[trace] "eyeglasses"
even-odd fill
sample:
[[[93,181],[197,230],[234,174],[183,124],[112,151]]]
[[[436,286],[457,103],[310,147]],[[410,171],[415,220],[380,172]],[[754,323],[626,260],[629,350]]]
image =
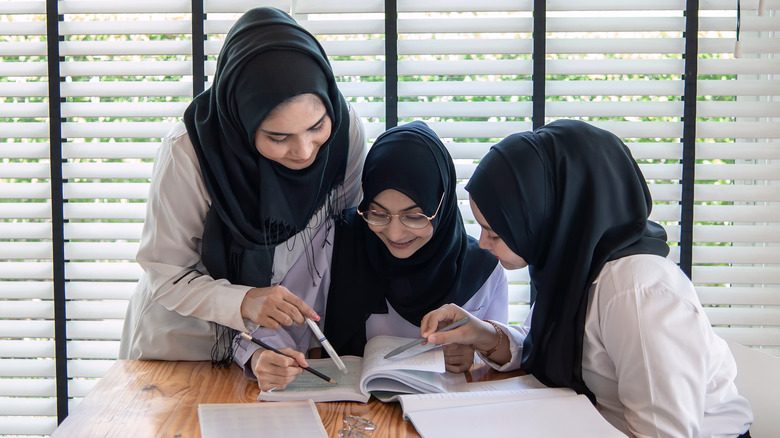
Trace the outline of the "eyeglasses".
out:
[[[374,423],[364,418],[350,415],[344,417],[343,421],[345,428],[338,431],[338,436],[342,438],[362,438],[369,437],[370,435],[376,428]]]
[[[410,228],[418,229],[425,228],[437,215],[443,201],[444,193],[443,193],[434,215],[429,217],[422,213],[391,214],[371,209],[362,213],[358,208],[357,213],[362,216],[367,223],[377,226],[384,226],[389,224],[393,217],[398,217],[402,224]]]

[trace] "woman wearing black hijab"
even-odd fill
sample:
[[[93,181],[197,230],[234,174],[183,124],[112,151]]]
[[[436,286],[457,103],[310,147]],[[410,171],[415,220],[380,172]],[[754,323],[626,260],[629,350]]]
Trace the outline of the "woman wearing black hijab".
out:
[[[339,355],[362,355],[366,340],[379,335],[419,337],[421,320],[426,313],[446,303],[454,303],[467,309],[477,316],[506,322],[508,313],[507,280],[503,269],[488,252],[479,248],[477,240],[467,235],[457,203],[455,167],[451,156],[436,135],[425,123],[417,121],[390,129],[377,138],[366,158],[362,180],[364,197],[357,209],[349,209],[335,222],[330,271],[324,275],[321,297],[327,298],[323,332]],[[249,377],[257,378],[260,389],[283,388],[301,372],[294,365],[285,370],[274,370],[255,363],[242,362]],[[448,370],[464,372],[474,361],[474,349],[468,346],[446,346],[445,355]],[[302,352],[309,350],[309,330],[293,327],[285,331],[290,334],[287,346]],[[269,330],[260,328],[254,335],[261,336]]]
[[[309,242],[326,232],[326,219],[359,200],[359,179],[366,146],[362,124],[338,90],[327,56],[315,38],[284,12],[271,8],[256,8],[240,17],[228,34],[220,53],[212,86],[193,100],[180,123],[164,140],[156,158],[143,234],[137,260],[145,271],[128,308],[119,357],[132,359],[211,360],[222,363],[231,361],[230,346],[234,330],[251,331],[259,325],[274,328],[294,323],[303,324],[303,317],[320,318],[313,306],[316,298],[278,285],[298,259],[315,260],[318,248]],[[309,262],[306,272],[311,282],[319,279],[321,267]]]
[[[726,342],[714,333],[689,279],[669,259],[664,228],[648,219],[653,204],[645,179],[627,147],[615,135],[579,121],[559,120],[534,131],[512,135],[495,145],[482,160],[466,187],[475,217],[482,228],[480,246],[491,251],[507,269],[529,268],[534,305],[526,323],[517,329],[501,326],[500,330],[477,320],[451,332],[431,335],[436,324],[464,316],[464,310],[448,305],[426,316],[421,327],[431,343],[466,343],[481,348],[499,347],[485,359],[498,370],[524,369],[549,386],[564,386],[589,395],[609,422],[629,436],[682,437],[738,436],[746,431],[753,418],[750,407],[734,386],[736,366]]]

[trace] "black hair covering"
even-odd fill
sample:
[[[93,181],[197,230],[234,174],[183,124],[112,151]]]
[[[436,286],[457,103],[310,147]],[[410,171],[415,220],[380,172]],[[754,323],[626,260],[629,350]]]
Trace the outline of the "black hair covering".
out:
[[[362,178],[364,197],[359,207],[363,211],[367,210],[374,197],[386,189],[394,189],[406,195],[420,207],[427,216],[433,216],[441,199],[441,207],[432,222],[433,234],[429,241],[408,258],[400,259],[393,256],[384,244],[353,209],[348,210],[336,226],[332,270],[325,322],[325,334],[338,353],[362,355],[366,340],[365,321],[373,313],[387,313],[386,300],[405,319],[418,327],[424,314],[446,303],[464,304],[478,291],[497,266],[497,260],[486,251],[479,248],[477,240],[467,236],[457,203],[455,167],[452,158],[436,134],[424,122],[416,121],[389,130],[379,136],[367,155]]]
[[[349,147],[349,119],[346,104],[338,89],[325,52],[313,36],[301,27],[287,13],[271,8],[257,8],[249,11],[238,20],[228,34],[220,54],[212,87],[195,98],[184,114],[184,121],[198,157],[205,184],[212,199],[210,216],[207,221],[220,219],[229,232],[229,238],[211,235],[208,225],[204,237],[204,247],[213,245],[211,252],[204,249],[204,262],[211,275],[254,286],[266,286],[267,281],[243,282],[226,263],[231,240],[246,248],[277,244],[303,230],[312,216],[324,203],[331,189],[343,182]],[[332,132],[326,143],[322,145],[313,164],[303,170],[292,170],[263,157],[254,146],[254,135],[260,124],[273,109],[288,98],[305,93],[313,93],[320,97],[332,121]]]
[[[592,397],[582,378],[582,349],[589,288],[607,261],[634,254],[654,254],[665,257],[669,252],[664,228],[648,219],[652,206],[652,200],[645,179],[627,147],[613,134],[580,121],[558,120],[531,132],[514,134],[495,145],[481,161],[465,188],[489,225],[511,250],[527,262],[535,301],[530,330],[523,346],[522,367],[548,386],[567,386]]]
[[[204,182],[212,202],[205,221],[202,243],[202,261],[212,277],[228,279],[231,283],[259,287],[270,286],[274,246],[302,231],[320,207],[330,202],[329,193],[343,182],[349,150],[349,118],[347,105],[339,91],[326,54],[315,38],[284,12],[273,8],[255,8],[239,18],[228,34],[220,53],[212,86],[196,97],[184,113],[184,122],[198,158]],[[254,136],[262,121],[281,103],[292,97],[310,92],[320,97],[332,122],[331,135],[319,149],[313,163],[305,169],[293,170],[262,156],[255,147]],[[228,336],[217,333],[218,342]]]

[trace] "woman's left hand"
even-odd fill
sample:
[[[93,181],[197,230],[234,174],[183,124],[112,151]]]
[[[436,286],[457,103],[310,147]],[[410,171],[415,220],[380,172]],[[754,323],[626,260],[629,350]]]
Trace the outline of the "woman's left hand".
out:
[[[474,348],[468,345],[456,344],[447,344],[442,347],[444,355],[446,370],[455,373],[462,373],[468,371],[473,364],[474,358]]]

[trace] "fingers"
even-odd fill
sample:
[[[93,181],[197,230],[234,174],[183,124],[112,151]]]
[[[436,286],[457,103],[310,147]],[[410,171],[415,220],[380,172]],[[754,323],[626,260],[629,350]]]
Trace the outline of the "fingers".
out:
[[[472,334],[474,324],[478,324],[480,320],[458,306],[453,304],[447,304],[425,315],[421,322],[421,337],[427,338],[427,342],[433,343],[439,345],[449,343],[471,344],[470,338]],[[445,332],[434,333],[437,329],[465,317],[469,317],[469,321],[461,327]]]
[[[255,375],[258,379],[258,387],[262,390],[267,391],[275,389],[283,389],[299,375],[303,370],[299,365],[299,361],[305,362],[302,354],[291,349],[287,348],[280,351],[295,357],[289,357],[281,355],[269,350],[260,350],[259,355],[253,369]]]
[[[305,316],[317,321],[320,319],[316,312],[302,300],[283,286],[278,285],[270,287],[249,289],[241,305],[241,315],[264,327],[275,329],[295,323],[303,325]]]
[[[458,344],[447,344],[442,347],[445,359],[445,367],[447,371],[458,373],[461,373],[469,370],[473,364],[474,356],[474,350],[471,346]]]
[[[281,351],[291,357],[295,361],[298,366],[303,367],[308,367],[308,363],[305,358],[304,354],[298,351],[294,350],[290,348],[286,348],[279,351]]]
[[[426,314],[423,318],[420,325],[421,337],[427,337],[432,333],[438,329],[441,324],[445,324],[468,315],[466,311],[462,309],[458,306],[453,304],[445,304],[439,308]]]
[[[307,317],[315,321],[319,321],[320,317],[311,307],[298,297],[284,287],[285,292],[284,299],[288,306],[292,306],[287,314],[291,316],[295,323],[302,325],[305,323],[304,318]]]

